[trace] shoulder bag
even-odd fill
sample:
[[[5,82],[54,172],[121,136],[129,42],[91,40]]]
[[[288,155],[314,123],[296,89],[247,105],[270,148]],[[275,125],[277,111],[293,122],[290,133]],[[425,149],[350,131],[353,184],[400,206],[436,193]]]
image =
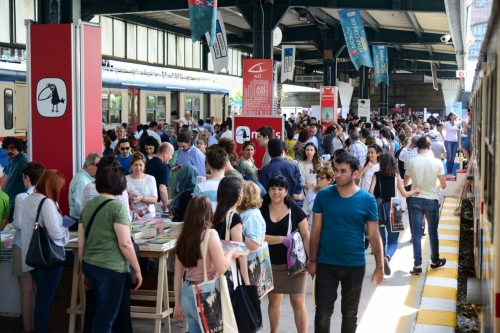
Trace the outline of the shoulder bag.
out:
[[[262,315],[260,302],[258,293],[258,289],[256,285],[245,285],[242,281],[241,272],[238,264],[238,266],[236,283],[237,281],[237,287],[231,295],[231,300],[234,316],[235,316],[239,333],[254,333],[262,327]]]
[[[202,257],[204,281],[198,284],[192,284],[191,286],[196,304],[198,317],[198,322],[202,333],[222,332],[225,333],[237,333],[238,329],[226,280],[223,276],[217,276],[212,280],[208,280],[206,264],[206,255],[208,247],[208,242],[210,235],[210,231],[206,230],[202,244]]]
[[[377,179],[377,181],[380,194],[380,198],[376,199],[378,210],[379,220],[378,218],[379,227],[384,227],[390,220],[385,209],[384,204],[382,197],[382,193],[381,178],[379,173],[377,173],[376,181]]]
[[[27,265],[36,269],[50,269],[62,266],[66,259],[65,251],[64,247],[56,245],[50,238],[46,229],[46,228],[39,226],[39,217],[44,201],[49,197],[44,197],[40,203],[37,210],[36,221],[33,229],[33,233],[27,253],[25,262]]]
[[[291,209],[289,209],[289,223],[287,236],[284,238],[283,243],[287,248],[287,254],[288,276],[292,277],[306,270],[307,260],[307,256],[299,229],[298,228],[292,232]]]
[[[391,207],[390,212],[391,216],[391,232],[399,232],[404,231],[404,226],[403,222],[402,213],[401,201],[398,196],[398,189],[397,187],[398,175],[396,175],[395,180],[395,196],[391,198]]]

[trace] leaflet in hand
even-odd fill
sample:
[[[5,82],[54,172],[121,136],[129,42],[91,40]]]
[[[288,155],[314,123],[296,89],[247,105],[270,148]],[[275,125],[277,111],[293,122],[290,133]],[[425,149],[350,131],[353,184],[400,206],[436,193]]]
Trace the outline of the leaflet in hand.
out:
[[[249,254],[249,250],[246,245],[242,242],[238,242],[232,241],[221,240],[222,247],[224,252],[228,252],[234,249],[236,249],[236,253],[239,255],[243,255],[245,256]]]

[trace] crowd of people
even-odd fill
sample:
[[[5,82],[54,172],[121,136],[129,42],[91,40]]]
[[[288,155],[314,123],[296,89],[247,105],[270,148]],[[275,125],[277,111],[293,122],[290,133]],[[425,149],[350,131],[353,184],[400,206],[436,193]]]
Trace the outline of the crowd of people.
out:
[[[82,167],[69,184],[69,214],[77,223],[79,251],[88,299],[85,320],[85,332],[130,332],[132,328],[130,316],[130,288],[139,288],[142,282],[141,268],[130,236],[131,220],[156,216],[156,212],[170,212],[174,221],[184,221],[183,228],[177,240],[174,281],[175,301],[174,318],[187,320],[191,332],[200,332],[196,306],[190,286],[202,282],[205,266],[209,279],[226,272],[233,258],[239,262],[244,283],[249,284],[246,258],[233,252],[224,253],[220,245],[221,238],[243,242],[251,252],[268,242],[274,288],[268,295],[271,332],[278,332],[283,295],[288,293],[298,332],[307,332],[308,314],[305,305],[306,273],[316,277],[316,293],[315,332],[329,332],[338,284],[342,285],[342,332],[356,332],[357,312],[366,262],[366,243],[370,245],[376,266],[371,280],[377,285],[391,272],[390,261],[397,249],[399,235],[387,226],[379,227],[377,197],[389,214],[391,197],[406,197],[412,235],[414,258],[410,274],[422,274],[421,236],[425,233],[425,220],[430,239],[432,268],[444,266],[447,259],[439,257],[439,241],[437,231],[441,189],[446,188],[446,177],[452,177],[460,127],[456,115],[451,113],[444,123],[433,116],[425,122],[417,117],[384,116],[374,117],[365,123],[353,114],[325,128],[312,117],[300,114],[284,117],[285,141],[274,138],[272,128],[264,126],[257,130],[258,147],[251,141],[245,142],[240,152],[233,138],[231,118],[219,125],[213,122],[213,117],[195,122],[188,111],[174,126],[155,122],[135,128],[127,123],[103,133],[103,151],[88,154]],[[11,221],[17,231],[13,248],[13,273],[20,281],[24,331],[45,332],[50,306],[62,274],[62,268],[36,269],[24,263],[35,223],[45,228],[55,245],[65,246],[69,239],[69,230],[63,226],[60,207],[60,192],[67,180],[56,170],[46,170],[40,163],[28,161],[22,140],[8,136],[1,144],[10,160],[4,171],[0,201],[3,228]],[[287,248],[283,243],[286,236],[298,230],[307,256],[307,269],[289,278],[287,270]],[[202,261],[201,248],[205,239],[208,245],[207,256]],[[262,161],[255,161],[254,154],[259,149],[265,150]],[[470,137],[470,123],[464,122],[464,129]],[[464,144],[461,148],[470,154],[470,145]],[[446,173],[441,159],[446,159]]]

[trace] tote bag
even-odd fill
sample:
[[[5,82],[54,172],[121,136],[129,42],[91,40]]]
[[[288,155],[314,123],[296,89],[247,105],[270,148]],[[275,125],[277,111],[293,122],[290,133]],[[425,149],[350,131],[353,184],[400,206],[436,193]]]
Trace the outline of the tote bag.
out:
[[[289,223],[287,236],[284,238],[283,243],[287,248],[288,277],[292,277],[306,270],[307,260],[307,256],[299,229],[294,230],[296,231],[291,232],[292,227],[291,216],[291,209],[289,209]]]
[[[258,295],[260,299],[261,299],[272,290],[274,289],[271,261],[270,260],[268,242],[264,242],[256,251],[250,252],[247,256],[247,261],[249,280],[250,284],[257,286]]]
[[[237,277],[236,281],[237,285],[231,295],[231,299],[234,313],[237,323],[239,333],[252,333],[262,328],[262,317],[261,306],[256,285],[248,285],[242,284],[242,278],[238,264]]]
[[[391,200],[390,214],[391,220],[391,232],[399,232],[404,231],[404,226],[403,221],[401,201],[397,195],[397,176],[395,179],[395,197],[392,197]]]
[[[191,286],[196,303],[198,316],[198,320],[202,333],[209,333],[218,332],[229,333],[237,333],[238,329],[234,315],[226,279],[224,276],[218,276],[214,279],[209,281],[208,279],[206,265],[206,256],[210,234],[207,229],[202,244],[202,256],[204,280],[203,283],[197,284]]]

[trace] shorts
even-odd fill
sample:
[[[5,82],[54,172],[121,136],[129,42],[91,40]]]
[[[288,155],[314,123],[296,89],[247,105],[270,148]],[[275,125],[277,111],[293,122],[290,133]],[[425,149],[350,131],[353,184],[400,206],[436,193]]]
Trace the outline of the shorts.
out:
[[[12,260],[13,264],[12,269],[12,275],[18,277],[25,277],[30,276],[32,275],[28,272],[23,272],[22,269],[22,252],[20,247],[16,245],[14,245],[12,251]]]

